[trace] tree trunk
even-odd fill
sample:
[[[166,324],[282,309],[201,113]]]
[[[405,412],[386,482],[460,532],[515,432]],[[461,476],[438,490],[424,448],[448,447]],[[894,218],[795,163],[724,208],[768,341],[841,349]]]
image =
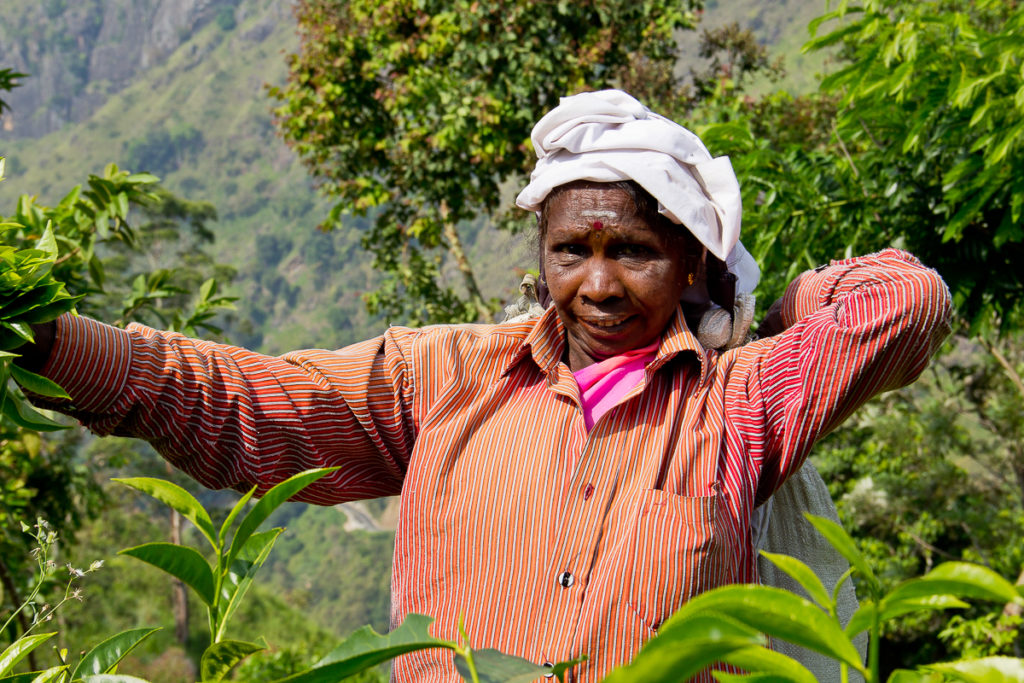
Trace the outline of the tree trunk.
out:
[[[1024,399],[1024,381],[1011,363],[995,344],[983,338],[982,342],[985,346],[1003,368],[1009,379]],[[1016,454],[1016,462],[1012,463],[1012,468],[1016,477],[1022,500],[1024,500],[1024,458],[1019,447]],[[1021,606],[1015,603],[1007,603],[1004,608],[1003,613],[1008,616],[1021,616],[1022,612]],[[1023,654],[1019,638],[1014,644],[1014,655],[1020,658]],[[1024,585],[1024,569],[1017,578],[1016,585]]]
[[[182,581],[174,579],[172,583],[173,587],[173,610],[175,622],[175,637],[184,650],[187,642],[189,629],[188,624],[189,619],[186,587]],[[171,509],[170,543],[181,545],[182,519],[177,510]],[[170,463],[164,463],[169,474],[173,473],[173,469]]]
[[[173,579],[173,608],[175,623],[175,638],[184,649],[188,638],[188,621],[189,617],[186,587],[181,580]],[[170,542],[178,545],[181,545],[181,515],[175,510],[171,510],[171,527]]]
[[[0,560],[0,583],[2,583],[4,590],[10,597],[12,609],[18,609],[22,602],[20,595],[8,569],[1,557]],[[24,611],[18,613],[17,620],[23,634],[28,631],[30,625],[27,620]],[[34,652],[29,652],[27,656],[27,661],[32,671],[37,670],[38,668]]]
[[[443,235],[448,243],[448,248],[462,276],[471,302],[476,309],[478,318],[482,322],[488,322],[493,312],[486,303],[478,287],[474,273],[465,252],[455,224],[448,220],[449,211],[446,203],[442,201],[440,205],[440,215],[442,222]]]

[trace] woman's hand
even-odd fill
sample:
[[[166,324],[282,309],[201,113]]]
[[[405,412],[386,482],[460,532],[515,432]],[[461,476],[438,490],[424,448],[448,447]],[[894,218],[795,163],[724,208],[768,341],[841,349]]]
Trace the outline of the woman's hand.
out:
[[[783,299],[779,298],[771,305],[762,321],[759,323],[756,331],[759,338],[765,338],[782,333],[787,328],[783,321],[782,310],[782,303]]]
[[[26,370],[37,373],[42,370],[49,358],[54,341],[56,329],[56,321],[31,325],[34,341],[19,347],[14,351],[20,355],[13,360],[17,365]]]

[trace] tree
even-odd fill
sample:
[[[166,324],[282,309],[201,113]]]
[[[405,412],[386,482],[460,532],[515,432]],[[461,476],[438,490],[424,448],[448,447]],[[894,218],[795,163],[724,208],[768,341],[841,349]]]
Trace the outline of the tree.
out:
[[[25,74],[16,72],[9,68],[0,69],[0,91],[8,92],[21,84],[17,81],[27,75]],[[0,99],[0,116],[1,118],[5,109],[11,109],[4,99]]]
[[[20,345],[31,338],[29,324],[47,321],[76,305],[94,316],[122,322],[147,321],[195,333],[198,328],[217,332],[213,317],[231,301],[217,294],[217,282],[204,276],[218,270],[200,246],[212,237],[205,224],[216,217],[212,205],[183,201],[157,186],[157,178],[148,174],[131,174],[110,164],[101,175],[91,175],[85,189],[78,185],[54,207],[43,206],[26,194],[19,199],[14,215],[0,221],[0,409],[0,470],[4,484],[0,497],[0,580],[4,590],[0,610],[20,604],[21,565],[28,559],[30,539],[19,532],[18,521],[45,519],[67,537],[98,512],[105,500],[95,479],[96,463],[84,464],[77,456],[83,435],[74,431],[40,440],[38,432],[61,430],[61,425],[29,408],[10,378],[16,372],[18,381],[40,393],[61,391],[53,384],[10,364]],[[168,257],[159,254],[169,244],[187,245]],[[141,224],[128,221],[141,213]],[[194,239],[185,237],[189,227]]]
[[[1024,5],[986,0],[978,2],[909,3],[881,0],[827,14],[818,21],[840,21],[838,27],[808,45],[812,49],[838,44],[847,65],[824,80],[821,87],[840,96],[835,129],[836,143],[847,148],[844,161],[861,186],[862,204],[848,204],[851,225],[873,227],[875,243],[899,241],[942,272],[953,292],[959,313],[975,333],[993,325],[1004,332],[1024,325],[1024,271],[1018,266],[1024,256],[1024,181],[1024,163],[1019,152],[1024,141],[1024,46],[1019,37],[1024,25]]]
[[[270,92],[280,101],[278,125],[285,140],[297,151],[326,194],[337,201],[322,227],[336,228],[344,215],[373,213],[374,220],[362,243],[388,278],[381,290],[367,297],[371,310],[414,323],[486,320],[497,310],[480,292],[458,231],[460,224],[483,218],[507,225],[512,219],[496,215],[499,207],[510,203],[507,188],[518,186],[534,161],[528,138],[532,125],[566,93],[611,86],[641,65],[674,65],[677,29],[692,28],[698,1],[616,0],[601,2],[479,2],[475,0],[374,0],[304,0],[296,8],[302,47],[291,59],[288,85]],[[443,280],[441,252],[450,257],[461,276],[465,297]]]
[[[893,245],[905,247],[942,272],[956,299],[959,337],[918,386],[879,398],[816,450],[816,458],[839,503],[840,514],[888,586],[926,570],[937,560],[956,558],[982,562],[1011,579],[1024,580],[1020,532],[1024,518],[1024,462],[1020,446],[1024,385],[1021,381],[1022,246],[1021,212],[1024,202],[1019,146],[1024,124],[1021,32],[1024,10],[1020,5],[988,2],[905,3],[885,0],[846,5],[811,24],[814,30],[829,22],[830,30],[807,47],[838,49],[839,68],[822,82],[822,92],[797,99],[779,92],[757,100],[711,99],[703,111],[712,124],[701,132],[714,154],[730,153],[744,192],[746,242],[764,268],[760,297],[770,302],[797,272],[838,258]],[[971,612],[944,628],[936,618],[898,618],[886,635],[894,646],[888,665],[908,665],[915,656],[930,657],[946,648],[988,653],[1021,651],[1020,615],[999,607]]]

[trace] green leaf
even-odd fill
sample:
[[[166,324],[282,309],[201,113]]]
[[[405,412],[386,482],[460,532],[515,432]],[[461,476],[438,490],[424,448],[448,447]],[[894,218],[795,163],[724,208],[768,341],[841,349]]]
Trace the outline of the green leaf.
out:
[[[129,202],[126,193],[122,191],[116,194],[113,199],[113,202],[116,213],[116,215],[122,219],[126,219],[129,211]]]
[[[86,676],[82,679],[82,683],[150,683],[144,679],[128,675],[112,674],[102,674]]]
[[[962,660],[948,663],[932,664],[925,667],[926,669],[940,672],[955,679],[972,683],[1019,683],[1024,680],[1024,659],[1008,657],[987,657],[982,659]]]
[[[944,676],[935,672],[913,671],[902,669],[898,669],[893,671],[887,680],[887,683],[942,683],[946,680]]]
[[[559,681],[564,681],[566,673],[573,667],[588,660],[587,655],[583,655],[573,659],[556,662],[551,666],[550,671],[557,677]]]
[[[0,324],[3,328],[11,331],[26,342],[30,343],[35,341],[29,326],[21,323],[4,320]]]
[[[87,265],[89,274],[95,285],[99,290],[103,290],[105,279],[105,274],[102,260],[94,254],[88,260]]]
[[[662,626],[660,637],[672,632],[674,623],[684,621],[700,614],[715,614],[724,615],[746,626],[780,639],[832,657],[862,671],[863,666],[857,649],[844,633],[837,621],[813,603],[783,589],[757,585],[732,585],[718,588],[692,598]]]
[[[359,629],[323,659],[313,669],[279,680],[291,683],[332,683],[406,653],[438,647],[454,649],[456,644],[434,638],[427,630],[434,618],[411,613],[398,628],[385,635],[379,634],[367,625]]]
[[[19,316],[25,312],[42,304],[48,303],[61,293],[64,287],[63,283],[53,283],[32,288],[9,301],[2,306],[3,319],[9,321]]]
[[[921,611],[936,611],[957,608],[968,608],[968,604],[951,595],[932,595],[901,600],[895,600],[888,598],[883,600],[879,617],[882,622],[910,613]],[[846,626],[845,631],[850,638],[870,628],[877,607],[872,601],[865,601],[858,608]]]
[[[233,507],[224,521],[220,529],[218,537],[221,548],[225,544],[228,532],[233,522],[242,511],[247,503],[252,497],[256,490],[255,485],[245,493]]]
[[[44,634],[30,635],[21,637],[9,646],[0,656],[0,675],[5,675],[9,673],[17,663],[37,647],[55,635],[55,632]]]
[[[203,282],[200,288],[199,295],[199,300],[204,302],[208,300],[215,290],[216,284],[216,279],[210,278]]]
[[[472,650],[473,661],[477,672],[479,683],[529,683],[548,673],[549,669],[534,663],[524,658],[506,654],[494,649],[484,649],[480,650]],[[472,680],[468,661],[458,652],[455,657],[455,663],[456,669],[463,679],[468,681]]]
[[[154,542],[122,550],[118,553],[134,557],[150,564],[174,576],[193,589],[206,605],[213,605],[215,597],[214,576],[209,564],[196,550],[185,546],[162,542]]]
[[[693,614],[690,618],[677,622],[672,629],[663,629],[660,634],[648,642],[631,662],[612,671],[601,683],[632,683],[636,681],[647,683],[673,683],[687,679],[713,664],[722,661],[733,652],[765,643],[763,637],[753,629],[730,618],[711,613]]]
[[[805,517],[850,564],[861,576],[867,584],[872,597],[880,597],[881,586],[877,578],[864,557],[857,548],[853,540],[841,526],[826,518],[805,513]]]
[[[908,580],[895,588],[885,599],[883,604],[893,602],[944,595],[1024,604],[1024,600],[1010,582],[988,568],[975,564],[960,562],[948,562],[940,565],[924,576]]]
[[[832,600],[828,592],[815,572],[803,562],[791,556],[761,551],[761,555],[765,557],[801,585],[810,597],[821,606],[831,611]]]
[[[773,681],[785,681],[791,683],[817,683],[817,679],[804,665],[792,658],[764,647],[749,647],[732,652],[723,660],[727,663],[752,673],[770,676]]]
[[[327,474],[336,471],[338,467],[306,470],[279,483],[266,492],[246,515],[232,539],[231,545],[226,564],[230,566],[248,539],[275,509],[304,488]]]
[[[59,665],[38,673],[35,677],[31,679],[32,683],[51,683],[55,681],[63,681],[64,673],[68,668],[68,665]]]
[[[183,488],[171,482],[157,478],[139,477],[137,478],[114,478],[113,480],[147,494],[168,505],[194,524],[210,543],[214,550],[218,550],[220,546],[214,541],[216,533],[209,514],[195,498]]]
[[[12,377],[25,389],[37,395],[62,399],[70,399],[70,397],[58,384],[47,378],[24,369],[15,364],[11,364],[10,368]]]
[[[118,663],[141,642],[160,629],[156,628],[139,628],[121,632],[106,639],[94,647],[82,657],[72,674],[72,680],[84,676],[110,673],[114,671]]]
[[[46,672],[33,671],[31,672],[16,674],[9,676],[0,677],[0,683],[33,683],[37,677]]]
[[[125,183],[138,184],[151,184],[159,182],[160,178],[149,173],[137,173],[129,175],[125,179]]]
[[[62,430],[67,428],[33,409],[22,399],[13,395],[8,395],[2,403],[2,414],[12,421],[17,426],[33,431],[45,432]]]
[[[750,674],[734,674],[718,671],[712,671],[711,674],[713,678],[721,683],[788,683],[791,679],[773,674],[758,673]]]
[[[262,646],[254,643],[234,640],[224,640],[210,645],[203,654],[201,660],[201,680],[205,683],[209,681],[220,681],[243,659],[253,653],[266,649]]]
[[[50,260],[56,259],[59,253],[56,241],[50,221],[47,221],[47,224],[41,236],[34,246],[34,248],[42,252],[48,256]]]
[[[77,302],[83,298],[83,296],[78,296],[62,295],[61,297],[48,304],[36,307],[27,311],[21,316],[23,321],[30,324],[48,322],[55,319],[62,314],[73,310]]]
[[[253,534],[249,539],[231,566],[226,577],[221,583],[221,598],[220,602],[221,610],[218,627],[215,639],[220,640],[230,619],[237,609],[252,583],[255,573],[265,562],[271,551],[276,540],[283,529],[277,528],[264,532]]]

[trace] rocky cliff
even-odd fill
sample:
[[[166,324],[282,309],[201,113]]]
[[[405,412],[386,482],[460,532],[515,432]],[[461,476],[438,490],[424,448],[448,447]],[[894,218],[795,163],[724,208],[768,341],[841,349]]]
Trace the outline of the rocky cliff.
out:
[[[190,57],[197,63],[205,56],[188,39],[205,25],[215,21],[227,36],[253,12],[266,12],[266,20],[248,28],[243,39],[259,41],[268,36],[277,23],[290,17],[287,1],[276,2],[268,9],[248,0],[47,0],[29,3],[10,3],[0,10],[0,65],[31,75],[7,98],[13,111],[4,117],[2,138],[40,137],[70,123],[86,121],[113,94],[118,93],[154,66],[159,65],[183,45],[193,52]]]

